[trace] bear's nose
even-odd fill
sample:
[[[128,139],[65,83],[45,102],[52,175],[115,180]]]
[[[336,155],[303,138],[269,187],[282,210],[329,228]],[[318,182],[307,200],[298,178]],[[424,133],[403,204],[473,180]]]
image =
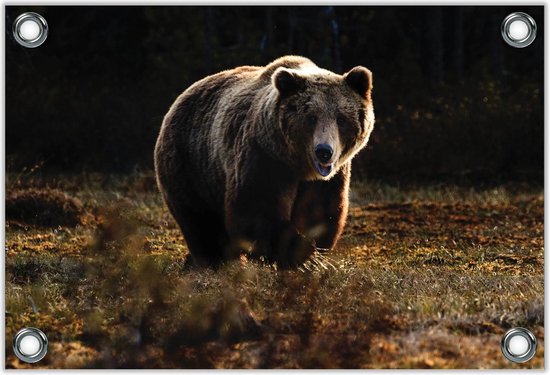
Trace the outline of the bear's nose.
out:
[[[332,157],[333,153],[333,150],[331,146],[327,144],[320,144],[315,147],[315,154],[319,161],[323,163],[327,163]]]

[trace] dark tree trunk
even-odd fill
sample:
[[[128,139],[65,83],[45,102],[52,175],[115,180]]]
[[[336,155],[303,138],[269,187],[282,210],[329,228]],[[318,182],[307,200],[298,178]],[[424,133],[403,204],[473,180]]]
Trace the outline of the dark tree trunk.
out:
[[[432,84],[438,84],[442,82],[443,78],[443,16],[441,7],[429,8],[426,21],[428,25],[426,38],[428,46],[427,46],[429,62],[428,63],[428,73],[429,79]]]
[[[267,6],[265,16],[265,31],[262,40],[261,45],[261,49],[266,52],[266,53],[269,58],[273,58],[273,8]]]
[[[464,28],[463,23],[464,19],[463,14],[463,7],[457,7],[453,9],[455,13],[454,22],[454,54],[453,61],[455,77],[455,81],[463,82],[464,74]]]
[[[290,53],[294,50],[295,44],[294,37],[296,25],[296,17],[295,10],[293,7],[289,7],[288,10],[288,17],[287,15],[288,23],[288,37],[287,41],[288,51]]]
[[[488,38],[490,45],[490,50],[492,70],[494,75],[497,80],[499,80],[503,77],[505,70],[503,55],[503,48],[505,43],[502,38],[500,30],[502,20],[502,16],[499,12],[494,12],[490,17],[490,37]]]
[[[204,15],[206,27],[206,34],[204,38],[204,68],[209,74],[213,69],[212,62],[215,55],[215,44],[217,39],[216,36],[216,11],[214,7],[207,7]]]
[[[335,70],[338,72],[342,72],[342,62],[340,44],[339,37],[340,39],[340,32],[339,25],[337,21],[335,10],[333,6],[329,6],[327,10],[328,20],[329,18],[330,27],[333,43],[333,50],[334,48],[333,54]]]

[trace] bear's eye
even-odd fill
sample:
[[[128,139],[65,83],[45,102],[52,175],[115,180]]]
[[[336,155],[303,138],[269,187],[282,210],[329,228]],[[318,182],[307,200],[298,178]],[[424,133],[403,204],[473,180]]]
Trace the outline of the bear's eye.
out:
[[[336,121],[337,121],[337,125],[340,126],[344,126],[346,124],[346,120],[344,116],[340,114],[339,116],[338,114]]]
[[[317,117],[314,115],[311,114],[307,116],[306,120],[308,125],[315,125],[317,121]]]

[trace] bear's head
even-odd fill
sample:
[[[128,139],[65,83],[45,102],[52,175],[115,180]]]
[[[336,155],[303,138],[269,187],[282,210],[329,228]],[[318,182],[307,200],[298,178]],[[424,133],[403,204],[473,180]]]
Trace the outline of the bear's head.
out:
[[[361,149],[366,145],[374,124],[374,115],[371,97],[372,83],[372,75],[368,69],[358,66],[343,75],[339,75],[316,67],[299,69],[279,68],[272,74],[272,83],[277,92],[278,125],[285,141],[288,152],[286,156],[290,162],[306,180],[328,180]]]

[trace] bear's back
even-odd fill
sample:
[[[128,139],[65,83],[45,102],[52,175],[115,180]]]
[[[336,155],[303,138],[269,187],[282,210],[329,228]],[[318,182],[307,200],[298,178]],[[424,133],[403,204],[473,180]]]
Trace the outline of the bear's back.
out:
[[[271,84],[271,76],[279,67],[283,67],[291,69],[318,68],[311,60],[299,56],[289,55],[277,59],[266,66],[241,66],[233,69],[225,70],[215,74],[206,77],[198,81],[187,89],[184,95],[199,94],[203,99],[208,97],[215,99],[226,94],[226,90],[256,90]]]
[[[304,57],[292,55],[289,55],[278,58],[263,68],[263,71],[260,78],[270,80],[273,73],[280,67],[291,69],[297,69],[310,67],[317,67],[312,61]]]

